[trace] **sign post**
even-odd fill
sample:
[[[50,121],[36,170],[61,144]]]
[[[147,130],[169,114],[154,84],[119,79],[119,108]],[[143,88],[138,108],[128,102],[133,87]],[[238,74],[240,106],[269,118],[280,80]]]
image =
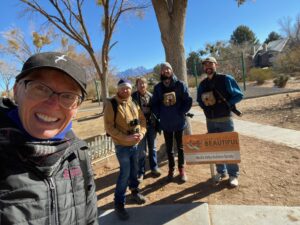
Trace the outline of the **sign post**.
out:
[[[238,133],[236,132],[224,132],[220,133],[210,133],[206,134],[186,135],[183,136],[183,143],[185,155],[186,162],[188,163],[211,164],[211,172],[212,178],[214,175],[214,169],[213,164],[232,163],[240,163],[241,160],[240,155],[240,149]]]

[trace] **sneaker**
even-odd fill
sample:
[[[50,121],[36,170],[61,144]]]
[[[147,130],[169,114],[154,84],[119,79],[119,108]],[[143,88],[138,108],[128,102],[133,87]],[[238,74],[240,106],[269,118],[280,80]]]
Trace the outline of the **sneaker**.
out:
[[[168,179],[169,181],[173,180],[173,179],[175,175],[175,169],[169,169],[168,175]]]
[[[132,194],[132,199],[138,204],[142,204],[146,203],[146,198],[141,194],[139,192],[133,191]]]
[[[155,177],[157,177],[161,176],[161,172],[158,168],[156,169],[151,170],[151,174]]]
[[[140,175],[138,175],[137,179],[139,183],[143,183],[142,182],[144,178],[144,175],[142,174]]]
[[[226,176],[226,174],[222,174],[218,173],[213,177],[213,180],[215,184],[219,184]]]
[[[180,179],[182,182],[186,182],[187,180],[188,179],[186,174],[184,168],[179,168],[179,173]]]
[[[237,187],[238,185],[238,181],[237,177],[231,176],[229,178],[229,183],[231,187]]]
[[[125,208],[124,209],[124,204],[119,204],[115,206],[115,212],[119,219],[122,220],[127,220],[129,219],[129,215]]]

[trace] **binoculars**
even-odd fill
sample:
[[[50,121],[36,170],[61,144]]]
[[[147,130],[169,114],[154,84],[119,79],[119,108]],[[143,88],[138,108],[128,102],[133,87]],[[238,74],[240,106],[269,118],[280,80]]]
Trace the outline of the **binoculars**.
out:
[[[128,131],[127,132],[128,135],[136,134],[139,133],[140,129],[138,128]]]
[[[140,123],[139,119],[134,119],[129,122],[129,126],[131,126],[131,127],[139,125]]]

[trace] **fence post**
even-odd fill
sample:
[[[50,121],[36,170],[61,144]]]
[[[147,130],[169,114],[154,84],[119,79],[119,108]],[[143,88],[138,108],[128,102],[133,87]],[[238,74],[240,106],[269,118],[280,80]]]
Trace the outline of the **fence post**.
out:
[[[98,81],[95,79],[94,79],[96,91],[98,103],[100,107],[101,104],[100,101],[99,89],[98,87],[99,85],[99,81]]]
[[[197,59],[194,59],[193,64],[193,74],[195,78],[196,82],[196,89],[198,87],[197,74],[196,60]]]
[[[246,82],[245,67],[244,53],[242,50],[241,57],[242,67],[242,71],[243,77],[242,75],[243,79],[243,88],[245,92],[246,90]]]

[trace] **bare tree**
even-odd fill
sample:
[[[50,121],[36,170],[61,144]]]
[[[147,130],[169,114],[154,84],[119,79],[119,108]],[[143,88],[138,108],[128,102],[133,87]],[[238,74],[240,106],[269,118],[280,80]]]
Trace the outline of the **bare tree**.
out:
[[[116,0],[111,1],[109,0],[97,0],[96,2],[98,6],[102,7],[103,13],[102,23],[102,27],[104,31],[104,39],[102,44],[101,57],[101,64],[96,55],[96,51],[91,40],[88,28],[86,25],[85,18],[83,14],[83,6],[86,0],[53,0],[43,1],[42,5],[34,0],[18,0],[27,5],[27,10],[38,13],[41,15],[63,33],[78,43],[87,51],[95,67],[97,73],[101,82],[101,96],[105,99],[108,95],[108,91],[107,80],[109,64],[109,53],[111,49],[117,42],[111,44],[112,35],[121,16],[126,13],[133,12],[139,13],[140,16],[143,10],[149,6],[146,4],[138,3],[138,1]]]
[[[8,30],[1,33],[2,36],[6,42],[5,44],[0,46],[0,53],[13,56],[16,59],[21,63],[24,63],[28,57],[34,53],[40,52],[43,47],[52,43],[53,37],[54,37],[52,29],[48,29],[44,34],[34,31],[32,33],[32,37],[33,47],[27,42],[22,31],[18,28],[12,28]]]
[[[291,17],[286,17],[280,20],[279,19],[279,24],[284,34],[290,39],[291,43],[292,46],[299,45],[300,41],[300,14],[298,14],[295,19],[294,25]]]
[[[10,98],[10,88],[12,84],[12,82],[16,75],[16,68],[13,66],[6,63],[7,62],[0,61],[0,81],[3,81],[1,82],[0,83],[0,87],[5,90],[6,94],[6,97]]]

